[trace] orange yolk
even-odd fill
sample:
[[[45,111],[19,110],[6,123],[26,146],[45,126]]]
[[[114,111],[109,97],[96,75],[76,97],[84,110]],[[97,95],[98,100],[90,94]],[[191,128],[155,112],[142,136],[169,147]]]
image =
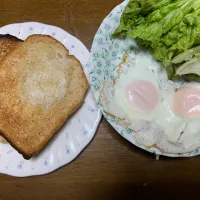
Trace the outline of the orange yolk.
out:
[[[125,90],[125,97],[126,101],[133,109],[146,112],[152,111],[156,106],[158,103],[158,94],[157,90],[154,85],[147,81],[141,80],[137,80],[128,85]]]

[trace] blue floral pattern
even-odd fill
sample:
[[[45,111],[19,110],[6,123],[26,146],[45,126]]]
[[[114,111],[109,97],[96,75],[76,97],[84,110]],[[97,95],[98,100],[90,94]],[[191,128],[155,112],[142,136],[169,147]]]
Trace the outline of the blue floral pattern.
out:
[[[67,121],[67,122],[56,135],[54,138],[44,149],[38,156],[30,160],[26,160],[8,144],[0,144],[0,173],[10,174],[9,175],[21,177],[45,174],[55,170],[60,167],[67,164],[77,157],[80,153],[89,143],[92,139],[94,135],[101,118],[101,113],[93,97],[91,89],[90,88],[83,105],[74,116]],[[89,62],[89,52],[83,44],[77,39],[63,30],[59,28],[52,26],[39,23],[30,22],[30,23],[13,24],[0,28],[0,34],[4,34],[8,33],[17,37],[24,40],[31,34],[46,34],[52,36],[61,42],[69,49],[70,53],[76,57],[80,61],[87,76],[89,78],[90,67]]]
[[[95,97],[97,102],[103,113],[108,122],[114,127],[119,134],[132,143],[140,148],[155,154],[173,157],[185,157],[199,155],[200,151],[199,150],[189,153],[180,155],[178,154],[165,154],[161,152],[157,149],[152,147],[153,148],[146,148],[142,146],[135,142],[133,135],[133,133],[130,129],[126,129],[116,123],[115,118],[111,116],[106,115],[101,104],[99,100],[100,94],[104,81],[111,81],[117,77],[116,69],[122,60],[123,55],[126,53],[133,53],[138,54],[139,50],[134,40],[130,38],[118,39],[111,39],[111,35],[115,29],[116,29],[120,22],[120,18],[123,11],[129,0],[125,0],[122,4],[118,6],[105,18],[97,32],[94,39],[91,51],[90,64],[92,69],[90,75],[90,83]]]

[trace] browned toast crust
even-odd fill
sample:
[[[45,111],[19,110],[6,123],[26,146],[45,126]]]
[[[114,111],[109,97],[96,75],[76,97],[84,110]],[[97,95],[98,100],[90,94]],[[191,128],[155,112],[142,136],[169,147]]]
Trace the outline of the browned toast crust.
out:
[[[0,35],[0,62],[8,52],[18,44],[22,42],[23,42],[23,41],[14,36],[12,36],[8,34],[4,35]],[[0,143],[7,143],[7,142],[4,138],[0,136]]]
[[[14,36],[12,36],[7,34],[5,35],[0,35],[0,62],[6,54],[14,47],[18,44],[22,42],[23,42],[23,41],[19,39]]]
[[[55,133],[76,110],[81,106],[88,88],[88,83],[80,63],[74,56],[70,56],[68,50],[59,42],[50,36],[38,35],[32,35],[25,40],[25,42],[20,44],[6,55],[1,63],[0,74],[0,122],[0,131],[3,137],[5,137],[10,144],[27,159],[31,158],[37,154],[52,137]]]

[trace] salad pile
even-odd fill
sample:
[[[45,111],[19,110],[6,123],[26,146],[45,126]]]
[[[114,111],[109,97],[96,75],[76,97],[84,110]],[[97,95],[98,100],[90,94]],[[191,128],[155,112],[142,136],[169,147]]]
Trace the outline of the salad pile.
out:
[[[169,79],[174,80],[182,77],[190,81],[196,81],[200,82],[200,10],[200,0],[130,0],[121,17],[120,25],[117,28],[111,37],[119,37],[128,36],[134,38],[139,45],[149,48],[157,60],[161,61],[168,74]]]

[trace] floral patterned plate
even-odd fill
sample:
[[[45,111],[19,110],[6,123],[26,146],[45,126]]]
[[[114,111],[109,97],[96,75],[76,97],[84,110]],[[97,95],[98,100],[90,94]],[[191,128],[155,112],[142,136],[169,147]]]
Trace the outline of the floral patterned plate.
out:
[[[134,134],[130,129],[126,129],[116,123],[115,118],[111,116],[106,115],[102,106],[99,100],[101,90],[105,81],[112,82],[116,78],[118,74],[115,70],[122,61],[122,58],[125,53],[132,53],[136,54],[141,53],[146,53],[139,50],[134,40],[130,38],[122,39],[111,39],[111,35],[118,26],[120,22],[120,18],[123,11],[129,0],[125,0],[125,1],[114,9],[103,21],[94,39],[91,51],[90,62],[92,69],[90,75],[90,83],[97,102],[105,117],[110,124],[115,128],[118,133],[133,144],[140,148],[157,155],[162,155],[170,157],[188,157],[198,155],[200,154],[200,150],[196,150],[190,153],[182,154],[168,154],[162,153],[159,149],[152,147],[153,148],[148,148],[138,144],[134,139],[133,134]]]
[[[30,160],[26,160],[16,151],[8,144],[0,144],[0,173],[21,177],[37,175],[46,174],[55,170],[62,166],[67,164],[77,157],[83,149],[87,146],[94,136],[98,125],[100,121],[101,117],[101,113],[97,106],[91,90],[90,88],[83,105],[75,114],[64,126],[57,134],[54,138],[42,151],[38,156]],[[61,29],[56,27],[39,23],[32,22],[28,23],[13,24],[5,26],[0,29],[0,34],[10,34],[24,40],[31,34],[44,34],[52,36],[64,44],[69,50],[71,54],[77,57],[80,61],[88,78],[90,69],[88,62],[89,62],[89,53],[85,46],[77,39]]]

